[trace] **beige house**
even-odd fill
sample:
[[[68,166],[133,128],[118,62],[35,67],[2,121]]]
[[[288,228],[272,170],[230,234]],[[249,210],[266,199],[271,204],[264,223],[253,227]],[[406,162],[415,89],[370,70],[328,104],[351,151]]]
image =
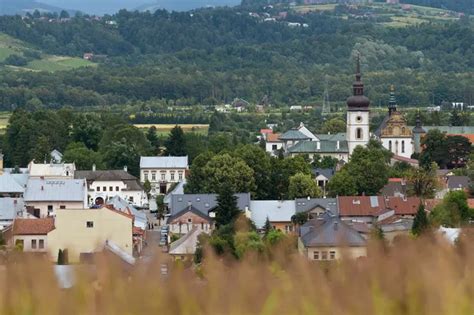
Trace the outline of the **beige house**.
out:
[[[41,219],[15,219],[11,227],[9,227],[9,231],[6,231],[7,239],[10,246],[19,246],[26,252],[46,252],[48,247],[48,233],[54,230],[55,226],[53,218],[45,218]]]
[[[52,231],[48,234],[48,249],[53,259],[56,259],[59,250],[67,248],[70,262],[79,262],[82,254],[89,254],[102,251],[106,246],[115,248],[120,251],[126,256],[132,256],[134,248],[133,237],[133,216],[122,212],[110,209],[106,207],[96,209],[58,210],[56,214],[55,223],[56,229]]]
[[[367,256],[367,240],[355,229],[335,216],[326,214],[309,221],[300,228],[300,236],[298,240],[298,246],[299,252],[309,260],[321,261],[336,260],[346,257],[354,259]]]
[[[57,164],[53,163],[38,163],[38,164],[33,161],[28,164],[28,174],[33,178],[50,178],[63,179],[67,178],[71,179],[74,178],[74,174],[76,170],[75,163],[61,163]]]
[[[148,157],[142,156],[140,160],[140,179],[141,183],[150,182],[152,190],[151,191],[152,194],[166,194],[172,185],[177,183],[186,179],[186,173],[188,169],[188,156],[156,156]]]

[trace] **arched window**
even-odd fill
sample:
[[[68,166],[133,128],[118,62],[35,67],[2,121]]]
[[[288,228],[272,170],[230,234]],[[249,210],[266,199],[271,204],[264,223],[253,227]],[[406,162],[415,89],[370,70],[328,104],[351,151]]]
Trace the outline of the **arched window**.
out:
[[[405,127],[402,127],[402,134],[405,134]]]
[[[393,141],[389,140],[389,151],[392,151],[392,142]]]
[[[404,153],[405,153],[405,141],[402,140],[401,143],[401,152]]]
[[[356,139],[362,139],[363,135],[363,133],[362,128],[357,128],[356,133]]]

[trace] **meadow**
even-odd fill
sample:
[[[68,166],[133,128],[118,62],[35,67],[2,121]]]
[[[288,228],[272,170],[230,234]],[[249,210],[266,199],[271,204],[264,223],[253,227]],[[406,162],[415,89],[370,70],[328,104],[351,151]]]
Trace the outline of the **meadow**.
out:
[[[153,126],[156,127],[158,135],[161,136],[167,136],[171,130],[172,129],[177,125],[175,124],[134,124],[135,127],[142,129],[148,129]],[[207,124],[178,124],[183,130],[185,132],[192,132],[204,135],[208,135],[209,125]]]
[[[68,289],[59,289],[50,262],[37,256],[31,257],[20,254],[12,255],[0,271],[0,314],[115,314],[227,314],[231,315],[274,314],[389,315],[474,315],[474,247],[472,242],[462,241],[454,246],[434,238],[401,240],[389,248],[380,244],[372,244],[369,249],[369,257],[355,261],[346,259],[336,263],[310,263],[297,254],[284,251],[275,254],[270,258],[250,255],[241,261],[225,258],[217,258],[208,253],[203,264],[197,269],[185,268],[183,264],[171,264],[167,276],[160,275],[160,267],[166,260],[165,254],[158,252],[151,261],[141,263],[132,269],[125,268],[110,256],[102,255],[97,257],[95,265],[78,266],[75,285]]]

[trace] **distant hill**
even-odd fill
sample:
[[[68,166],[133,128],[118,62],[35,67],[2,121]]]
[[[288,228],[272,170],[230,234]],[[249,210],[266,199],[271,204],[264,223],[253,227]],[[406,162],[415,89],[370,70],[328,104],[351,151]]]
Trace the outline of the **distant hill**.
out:
[[[472,14],[474,14],[474,0],[403,0],[400,2],[404,3],[417,5],[428,6],[432,7],[445,9]]]
[[[136,10],[143,11],[148,11],[153,12],[159,9],[165,9],[171,11],[185,11],[204,7],[227,6],[233,6],[241,4],[241,0],[184,0],[180,1],[172,0],[158,0],[153,3],[146,4],[136,7]]]
[[[0,0],[0,15],[6,15],[25,14],[28,12],[33,12],[37,10],[41,12],[61,12],[62,8],[50,5],[40,2],[33,0]]]

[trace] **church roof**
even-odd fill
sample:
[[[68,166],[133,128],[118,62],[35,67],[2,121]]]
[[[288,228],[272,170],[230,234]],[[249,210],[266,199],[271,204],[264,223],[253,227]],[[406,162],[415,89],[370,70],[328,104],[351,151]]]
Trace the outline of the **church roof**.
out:
[[[319,141],[320,147],[318,150],[317,145],[318,141],[302,141],[291,147],[287,150],[291,153],[349,153],[348,145],[346,140],[339,141],[339,149],[337,149],[337,141],[326,141],[322,140],[324,141]]]
[[[358,55],[357,59],[356,80],[353,84],[353,95],[347,99],[347,105],[349,110],[368,110],[370,103],[369,99],[364,95],[364,85],[361,79],[360,62],[360,58]]]
[[[308,140],[311,138],[309,137],[298,130],[296,129],[291,129],[289,130],[279,137],[280,140]]]

